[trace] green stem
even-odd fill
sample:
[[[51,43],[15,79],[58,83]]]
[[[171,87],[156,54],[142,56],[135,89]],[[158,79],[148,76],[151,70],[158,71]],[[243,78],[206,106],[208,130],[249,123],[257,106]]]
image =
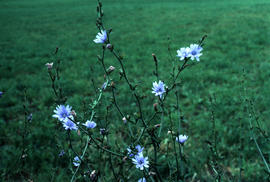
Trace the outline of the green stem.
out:
[[[91,138],[87,137],[87,141],[85,147],[83,151],[83,153],[81,157],[82,160],[84,156],[87,149],[89,145],[89,141],[90,139]],[[79,165],[76,170],[71,179],[71,182],[73,182],[75,178],[76,174],[78,171],[80,167],[80,165]]]

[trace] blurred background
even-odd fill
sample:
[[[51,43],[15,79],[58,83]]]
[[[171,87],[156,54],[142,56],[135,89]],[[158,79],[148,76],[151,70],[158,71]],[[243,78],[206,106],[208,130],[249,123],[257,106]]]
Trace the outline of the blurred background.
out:
[[[173,66],[168,49],[169,45],[173,56],[176,56],[176,50],[197,42],[203,35],[207,35],[201,60],[198,64],[189,68],[182,73],[180,91],[180,106],[185,119],[183,129],[191,137],[186,149],[190,160],[195,164],[194,170],[202,181],[213,181],[212,175],[207,166],[209,150],[205,141],[210,140],[212,126],[210,97],[215,98],[214,109],[215,113],[218,147],[221,157],[220,162],[226,181],[236,181],[239,173],[241,161],[243,170],[243,181],[267,181],[265,167],[251,139],[248,123],[249,115],[246,111],[243,91],[246,87],[248,98],[254,103],[254,110],[263,129],[269,132],[270,104],[269,92],[270,88],[270,1],[265,0],[131,0],[103,0],[104,22],[106,30],[112,27],[111,42],[124,58],[127,73],[132,82],[139,84],[139,92],[149,98],[144,104],[145,112],[152,111],[153,99],[151,91],[152,83],[155,79],[152,53],[155,53],[159,60],[160,78],[169,84],[169,73]],[[69,159],[65,160],[58,155],[64,147],[65,131],[57,126],[57,121],[51,117],[56,104],[46,66],[46,62],[54,62],[54,51],[58,46],[61,63],[61,84],[67,101],[78,113],[82,112],[84,102],[89,104],[95,95],[95,88],[100,87],[104,82],[102,68],[96,57],[101,53],[101,45],[96,45],[93,41],[98,31],[95,25],[97,1],[91,0],[1,0],[0,5],[0,91],[5,92],[0,99],[0,173],[4,181],[28,180],[41,181],[65,181],[71,178]],[[127,105],[135,105],[133,98],[124,96],[128,91],[126,86],[119,81],[118,96],[120,105],[125,106],[125,112],[134,112]],[[268,163],[270,147],[269,142],[258,133],[257,137]],[[119,71],[120,66],[110,53],[105,56],[106,67],[112,65]],[[116,113],[111,115],[116,127],[124,130],[121,119]],[[32,112],[32,120],[25,126],[25,118]],[[113,76],[119,80],[118,71]]]

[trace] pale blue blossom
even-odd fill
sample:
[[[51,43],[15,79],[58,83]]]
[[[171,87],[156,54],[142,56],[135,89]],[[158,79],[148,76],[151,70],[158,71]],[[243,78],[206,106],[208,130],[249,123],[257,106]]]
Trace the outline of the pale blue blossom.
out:
[[[188,47],[184,48],[180,48],[178,51],[177,49],[177,57],[180,57],[180,60],[184,60],[184,59],[189,57],[190,55],[190,48]]]
[[[71,109],[73,108],[68,105],[66,106],[62,105],[58,105],[54,111],[55,115],[54,113],[53,117],[58,119],[58,120],[63,122],[65,120],[69,118],[73,119],[73,116],[71,114]]]
[[[128,147],[127,149],[128,153],[127,153],[129,157],[133,157],[136,153],[137,156],[138,154],[143,152],[144,147],[141,147],[140,145],[136,145],[138,146],[135,146],[135,149],[138,151],[134,152]]]
[[[148,157],[144,157],[142,152],[140,153],[139,153],[136,155],[135,156],[132,160],[132,161],[136,166],[136,168],[140,168],[138,169],[142,170],[145,168],[148,168],[149,166],[149,164]]]
[[[65,153],[64,149],[63,151],[62,149],[59,154],[59,157],[62,157]]]
[[[191,59],[192,60],[197,59],[195,60],[200,61],[199,57],[203,54],[201,52],[203,49],[200,45],[196,44],[191,44],[189,48],[190,48],[190,52],[189,56]]]
[[[64,128],[67,130],[77,130],[78,128],[76,124],[68,118],[66,118],[62,123]]]
[[[144,147],[142,147],[139,145],[138,144],[135,148],[137,149],[138,153],[141,153],[143,151]]]
[[[96,37],[93,41],[96,43],[105,43],[107,39],[107,34],[106,30],[101,30],[101,32],[99,32],[96,36]]]
[[[146,179],[144,178],[142,178],[137,181],[139,182],[146,182]]]
[[[131,152],[133,151],[128,147],[127,149],[129,157],[133,157],[135,155]]]
[[[155,95],[156,96],[160,96],[158,97],[162,98],[163,93],[167,92],[165,90],[165,84],[161,81],[160,80],[157,84],[156,80],[155,82],[153,82],[152,94],[153,92]]]
[[[80,165],[81,161],[77,155],[75,158],[74,156],[73,164],[76,168],[77,167]]]
[[[188,138],[188,136],[184,135],[178,135],[180,136],[176,137],[176,141],[182,144],[186,143],[185,142]]]
[[[93,121],[91,121],[87,120],[86,123],[82,124],[85,125],[88,129],[92,129],[95,128],[97,124]]]

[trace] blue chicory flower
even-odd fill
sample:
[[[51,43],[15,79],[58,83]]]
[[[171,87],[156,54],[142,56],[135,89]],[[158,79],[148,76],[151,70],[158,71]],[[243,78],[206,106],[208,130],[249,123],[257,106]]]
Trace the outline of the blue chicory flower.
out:
[[[139,182],[146,182],[146,179],[144,178],[142,178],[137,181]]]
[[[144,157],[142,152],[140,153],[139,153],[136,155],[135,156],[132,160],[132,161],[136,166],[136,168],[140,168],[138,169],[143,170],[145,166],[146,169],[147,167],[148,169],[149,165],[148,157]]]
[[[176,141],[181,144],[184,144],[185,142],[188,138],[188,136],[184,135],[178,135],[180,136],[176,137]]]
[[[99,32],[96,36],[96,37],[93,41],[96,43],[105,43],[107,39],[107,34],[106,30],[101,30],[101,32]]]
[[[77,167],[80,165],[81,161],[77,155],[75,158],[74,156],[73,164],[76,168]]]
[[[153,82],[152,94],[153,92],[155,95],[156,96],[160,96],[158,97],[162,98],[163,93],[167,92],[165,90],[165,84],[161,81],[160,80],[157,84],[156,80],[155,82]]]
[[[180,60],[184,60],[184,59],[189,57],[190,55],[190,48],[188,47],[186,48],[181,48],[178,50],[177,51],[177,57],[180,57]]]
[[[199,57],[203,54],[201,52],[203,49],[200,45],[196,44],[191,44],[190,47],[190,52],[189,56],[191,59],[192,60],[197,59],[195,60],[200,61]]]
[[[143,151],[144,147],[142,147],[139,145],[138,144],[135,148],[137,149],[138,153],[141,153]]]
[[[133,151],[129,148],[127,148],[128,153],[129,157],[133,157],[135,155],[131,152]]]
[[[92,129],[95,128],[97,124],[93,121],[91,121],[87,120],[86,123],[82,124],[85,125],[88,129]]]
[[[58,105],[54,111],[55,115],[54,113],[53,117],[58,119],[59,121],[63,121],[69,118],[73,119],[73,116],[71,114],[71,109],[73,108],[68,105],[66,106],[62,105]]]
[[[66,118],[62,123],[64,128],[67,130],[77,130],[78,128],[76,124],[72,121],[70,119]]]

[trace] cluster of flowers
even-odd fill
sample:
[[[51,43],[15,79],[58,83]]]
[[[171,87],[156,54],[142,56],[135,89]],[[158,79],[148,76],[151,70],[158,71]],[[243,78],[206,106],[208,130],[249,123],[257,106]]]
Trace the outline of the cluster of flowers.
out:
[[[200,61],[199,57],[203,54],[201,52],[203,49],[200,45],[196,44],[191,44],[190,47],[182,48],[181,47],[178,51],[177,49],[177,57],[181,58],[179,59],[181,60],[185,60],[183,59],[190,58],[192,60],[197,59],[195,60]]]
[[[178,50],[177,51],[177,55],[175,55],[181,59],[179,60],[185,60],[183,59],[189,58],[192,60],[197,59],[195,60],[200,61],[199,57],[203,54],[201,52],[203,49],[200,45],[196,44],[191,44],[190,47],[181,48]],[[157,84],[156,80],[153,84],[152,93],[156,94],[155,95],[155,96],[159,96],[160,98],[161,99],[163,95],[166,91],[165,90],[165,84],[161,81],[160,80]],[[93,41],[96,43],[107,43],[108,36],[106,30],[101,30],[96,36],[96,37]]]
[[[149,166],[149,164],[148,157],[144,157],[143,155],[143,151],[144,147],[142,147],[139,145],[135,146],[136,152],[134,152],[129,148],[127,148],[128,154],[128,156],[132,158],[132,162],[137,166],[135,167],[141,170],[144,170],[144,168],[148,168]],[[184,135],[179,135],[176,139],[177,142],[183,145],[188,138],[188,136]],[[137,181],[139,182],[146,182],[146,179],[144,178],[142,178]]]
[[[78,130],[78,124],[80,123],[74,124],[74,117],[76,114],[69,105],[66,106],[62,105],[58,105],[54,111],[53,117],[58,119],[63,125],[66,130]],[[129,157],[131,157],[133,164],[135,164],[137,169],[143,170],[149,167],[148,157],[144,157],[143,152],[144,148],[139,145],[135,146],[136,152],[134,152],[129,148],[127,148]],[[201,51],[203,50],[202,47],[197,44],[191,44],[190,47],[180,48],[177,52],[177,56],[182,60],[189,58],[192,60],[196,59],[198,62],[201,55],[202,55]],[[166,86],[163,82],[159,80],[159,82],[153,82],[153,86],[152,91],[155,95],[160,97],[161,100],[165,91],[166,93],[165,86]],[[106,43],[108,38],[106,30],[102,30],[101,32],[97,34],[94,40],[95,43]],[[88,120],[83,124],[86,128],[91,129],[95,128],[97,124],[93,121]],[[183,145],[188,138],[188,136],[184,135],[179,135],[176,139],[177,142]],[[80,157],[76,156],[73,161],[74,166],[78,167],[81,162]],[[48,69],[52,69],[53,63],[47,63],[46,65]],[[146,178],[142,178],[137,182],[146,182]],[[126,122],[126,118],[123,118],[123,121]],[[3,94],[0,92],[0,96]]]
[[[181,58],[180,59],[180,60],[184,60],[186,58],[191,58],[191,60],[197,59],[195,60],[200,61],[199,57],[203,54],[201,52],[203,49],[200,45],[196,44],[191,44],[190,47],[181,48],[178,50],[177,51],[177,57]],[[106,43],[108,38],[106,30],[101,30],[96,36],[96,37],[93,41],[96,43]]]
[[[63,125],[63,127],[67,130],[77,130],[78,128],[78,127],[74,122],[74,115],[76,115],[75,111],[70,109],[72,109],[72,107],[68,105],[66,106],[62,105],[58,105],[54,111],[55,115],[54,113],[53,117],[58,119]],[[91,121],[87,120],[83,125],[87,127],[85,128],[91,129],[95,128],[97,124],[93,121]]]
[[[54,113],[53,117],[58,119],[62,124],[65,129],[68,130],[78,130],[78,126],[77,126],[80,123],[75,124],[74,121],[74,117],[76,114],[74,110],[72,110],[72,107],[68,105],[66,106],[62,105],[58,105],[54,111],[55,115]],[[91,129],[95,128],[97,124],[93,121],[90,121],[88,120],[83,124],[86,128]],[[73,162],[74,166],[77,167],[80,165],[81,161],[79,157],[77,156],[75,156]],[[62,152],[58,155],[61,156],[65,153],[61,151]]]
[[[137,150],[133,151],[129,148],[127,148],[128,154],[128,156],[132,158],[133,165],[134,163],[138,169],[143,170],[144,168],[148,168],[149,166],[149,164],[148,157],[144,157],[143,155],[143,151],[144,147],[142,147],[139,145],[138,145],[134,148]],[[139,182],[146,182],[146,179],[144,178],[142,178],[137,181]]]

